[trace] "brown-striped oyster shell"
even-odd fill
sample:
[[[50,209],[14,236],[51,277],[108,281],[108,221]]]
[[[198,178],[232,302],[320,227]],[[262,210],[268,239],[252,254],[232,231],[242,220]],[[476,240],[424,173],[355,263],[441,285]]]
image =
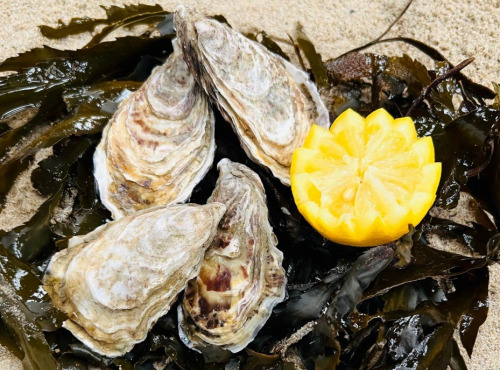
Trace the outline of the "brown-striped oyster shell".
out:
[[[84,236],[77,236],[70,239],[68,248],[57,253],[52,257],[44,277],[44,288],[49,294],[55,307],[69,315],[63,325],[92,350],[105,356],[114,357],[122,355],[131,349],[138,342],[144,340],[149,330],[159,317],[167,313],[172,303],[184,288],[188,280],[198,275],[205,251],[212,241],[218,224],[226,208],[218,202],[202,206],[187,204],[155,207],[135,213],[104,225]]]
[[[228,26],[213,19],[204,17],[192,10],[182,6],[177,9],[174,17],[179,42],[183,49],[184,57],[197,81],[201,84],[224,116],[231,124],[248,156],[257,163],[269,168],[275,176],[286,185],[290,185],[290,167],[293,150],[301,146],[313,123],[328,128],[330,123],[328,112],[321,100],[315,85],[310,81],[307,74],[280,57],[270,52],[260,44],[248,39]]]
[[[204,176],[212,164],[215,150],[214,131],[214,115],[205,94],[196,84],[185,63],[176,41],[173,41],[174,51],[163,65],[156,68],[141,88],[121,103],[120,107],[104,130],[102,139],[94,155],[95,174],[102,202],[112,213],[115,219],[151,206],[184,202],[189,198],[194,187]]]
[[[277,240],[268,221],[268,213],[264,188],[257,174],[244,165],[224,159],[217,164],[220,173],[215,189],[208,202],[220,202],[226,205],[227,210],[220,223],[215,238],[207,251],[198,277],[190,281],[186,288],[182,304],[178,309],[180,337],[187,346],[198,350],[210,357],[220,349],[238,352],[247,346],[254,338],[270,316],[275,305],[283,300],[285,295],[286,278],[282,264],[283,254],[276,248]]]

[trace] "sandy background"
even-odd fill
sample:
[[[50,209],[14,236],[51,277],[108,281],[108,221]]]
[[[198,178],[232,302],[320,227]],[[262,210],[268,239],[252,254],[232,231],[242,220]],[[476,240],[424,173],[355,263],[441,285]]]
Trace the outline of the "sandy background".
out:
[[[159,1],[142,0],[141,3],[152,4],[159,3],[167,10],[173,10],[179,4],[191,5],[208,14],[223,14],[232,26],[244,32],[264,30],[273,37],[286,40],[288,33],[293,36],[298,21],[304,26],[304,30],[314,43],[324,59],[332,58],[348,50],[366,43],[383,32],[407,4],[406,0],[381,0],[374,2],[367,0],[287,1],[251,0],[213,1],[209,0]],[[417,38],[439,49],[455,64],[469,57],[475,57],[476,61],[463,72],[479,82],[488,85],[491,81],[500,82],[500,42],[498,38],[498,26],[500,22],[500,0],[415,0],[407,12],[392,29],[386,37],[403,36]],[[129,3],[131,1],[109,0],[0,0],[0,61],[28,49],[46,44],[62,48],[76,48],[84,44],[90,35],[79,36],[60,42],[55,42],[42,38],[36,26],[42,24],[55,25],[60,18],[66,22],[73,17],[103,17],[105,12],[98,5],[117,5]],[[472,360],[463,355],[471,369],[494,370],[500,367],[500,264],[490,267],[490,311],[487,322],[481,327]],[[16,199],[0,216],[0,228],[7,225],[12,226],[23,222],[30,217],[29,208],[34,207],[44,199],[32,197],[26,202],[29,183],[25,181],[12,196]],[[375,49],[374,51],[397,55],[408,51],[413,57],[424,58],[419,52],[400,44],[391,43]],[[0,345],[0,369],[21,369],[20,362]]]

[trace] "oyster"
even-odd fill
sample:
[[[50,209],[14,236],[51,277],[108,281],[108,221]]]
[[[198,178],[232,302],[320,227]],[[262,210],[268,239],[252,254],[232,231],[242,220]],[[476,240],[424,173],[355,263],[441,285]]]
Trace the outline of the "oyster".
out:
[[[180,44],[183,49],[184,57],[195,77],[219,108],[224,117],[230,122],[248,156],[257,163],[269,168],[276,177],[286,185],[290,185],[290,165],[293,151],[303,143],[312,123],[329,128],[329,114],[321,100],[315,85],[310,81],[307,74],[280,57],[270,52],[260,44],[248,39],[228,26],[213,19],[206,18],[186,7],[180,6],[175,13],[174,19]]]
[[[94,154],[95,174],[102,202],[112,213],[115,219],[150,206],[184,202],[189,198],[194,187],[204,176],[212,164],[215,150],[214,131],[214,115],[205,94],[198,88],[185,63],[176,41],[173,40],[174,51],[164,64],[154,69],[151,75],[141,88],[121,103],[120,107],[104,130],[102,139]]]
[[[246,166],[223,159],[217,164],[220,174],[214,191],[208,202],[220,202],[226,204],[227,210],[220,223],[215,237],[207,252],[198,277],[190,281],[186,288],[182,304],[178,309],[180,337],[186,345],[202,352],[210,358],[220,349],[238,352],[254,339],[258,332],[270,316],[275,305],[283,300],[285,295],[286,278],[282,264],[283,254],[276,248],[277,240],[269,223],[264,188],[258,176]]]
[[[206,249],[213,239],[217,225],[225,210],[225,205],[218,203],[213,203],[203,206],[189,204],[154,207],[106,224],[84,236],[77,236],[70,239],[68,248],[57,253],[52,257],[43,280],[45,289],[49,294],[55,307],[69,315],[63,326],[94,351],[106,356],[113,357],[123,355],[137,343],[145,339],[148,331],[159,317],[167,313],[178,293],[184,289],[188,280],[197,275]]]

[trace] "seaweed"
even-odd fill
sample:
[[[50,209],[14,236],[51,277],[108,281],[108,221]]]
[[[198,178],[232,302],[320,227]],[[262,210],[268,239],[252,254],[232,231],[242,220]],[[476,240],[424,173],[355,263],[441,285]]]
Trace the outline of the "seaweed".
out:
[[[24,368],[43,369],[56,368],[57,363],[45,338],[43,331],[52,331],[59,327],[64,319],[64,315],[56,310],[51,306],[49,297],[42,288],[38,271],[32,267],[19,261],[8,253],[4,246],[0,244],[0,314],[2,318],[2,327],[0,343],[13,351],[15,355],[22,359]]]
[[[299,215],[290,190],[247,157],[230,126],[216,110],[216,161],[225,157],[245,164],[259,174],[266,191],[270,222],[278,239],[288,283],[286,299],[273,310],[272,316],[249,347],[220,364],[207,364],[201,355],[184,346],[178,336],[175,309],[157,321],[146,339],[123,357],[112,359],[95,354],[60,326],[66,316],[52,308],[40,280],[52,254],[66,247],[68,238],[88,233],[111,219],[100,200],[93,176],[93,154],[104,127],[122,99],[138,88],[151,72],[172,50],[168,42],[174,35],[172,15],[156,4],[105,8],[106,19],[77,18],[53,28],[41,26],[42,33],[48,38],[62,38],[85,32],[96,32],[89,43],[78,51],[62,51],[44,46],[0,63],[0,71],[15,72],[0,78],[0,211],[19,174],[31,166],[38,151],[52,146],[54,153],[39,162],[31,177],[32,185],[46,200],[27,223],[0,233],[0,342],[32,368],[103,368],[150,369],[157,363],[174,369],[271,368],[284,369],[299,366],[306,368],[439,368],[466,369],[453,332],[459,330],[461,343],[470,357],[478,332],[488,313],[488,264],[499,259],[500,241],[496,221],[500,215],[500,85],[493,84],[495,92],[468,79],[461,72],[472,60],[453,66],[440,51],[417,40],[405,38],[382,39],[387,31],[367,46],[382,42],[404,42],[423,51],[436,62],[433,70],[406,55],[390,57],[361,52],[366,45],[325,62],[300,27],[292,43],[298,56],[304,56],[333,118],[351,106],[364,115],[382,106],[397,118],[409,114],[415,122],[418,135],[433,137],[437,159],[444,167],[435,205],[441,210],[438,215],[432,213],[397,242],[369,249],[338,245],[324,239]],[[195,188],[190,201],[203,204],[211,193],[218,175],[215,166]],[[434,249],[429,236],[434,233],[447,244],[458,243],[470,252],[468,256]],[[464,223],[445,212],[458,208],[463,194],[469,194],[472,219]],[[289,58],[265,31],[246,35],[276,54]],[[130,31],[128,36],[111,41],[104,41],[117,30]],[[132,35],[136,25],[143,26],[141,35]]]
[[[39,26],[41,32],[45,37],[53,39],[59,39],[67,37],[71,35],[94,31],[99,26],[104,26],[91,40],[85,47],[90,47],[99,43],[114,31],[121,28],[128,29],[138,25],[156,26],[169,13],[163,10],[160,5],[129,4],[124,7],[114,6],[107,7],[101,6],[106,12],[106,18],[100,19],[92,19],[87,17],[81,18],[73,18],[67,25],[60,21],[56,28],[45,26]]]

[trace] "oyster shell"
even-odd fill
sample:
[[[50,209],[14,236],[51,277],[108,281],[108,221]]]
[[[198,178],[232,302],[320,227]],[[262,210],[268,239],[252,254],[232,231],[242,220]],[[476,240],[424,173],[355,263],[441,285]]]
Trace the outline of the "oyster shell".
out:
[[[84,236],[77,236],[70,239],[68,248],[57,253],[52,257],[43,280],[45,289],[49,294],[55,307],[69,315],[63,326],[94,351],[106,356],[113,357],[123,355],[137,343],[145,339],[148,331],[160,317],[168,312],[170,306],[186,285],[187,281],[197,275],[206,249],[213,239],[217,225],[226,208],[218,202],[202,206],[189,204],[154,207],[106,224]]]
[[[270,52],[260,44],[248,39],[228,26],[213,19],[206,18],[186,7],[180,6],[175,13],[174,19],[180,44],[183,49],[184,57],[195,77],[219,108],[224,116],[231,124],[248,156],[257,163],[269,168],[275,176],[285,184],[290,185],[290,166],[293,151],[303,143],[312,123],[329,128],[329,115],[319,95],[315,85],[310,81],[307,74],[280,57]]]
[[[170,204],[187,201],[194,187],[204,176],[212,164],[215,150],[214,131],[214,115],[205,94],[196,85],[174,39],[174,51],[164,64],[154,69],[151,75],[141,88],[121,103],[120,107],[104,130],[102,139],[94,154],[95,174],[102,202],[112,213],[115,219],[150,206]]]
[[[220,174],[214,191],[208,202],[220,202],[226,204],[227,210],[220,223],[215,238],[207,251],[198,277],[190,281],[186,288],[182,304],[178,309],[180,337],[187,346],[198,350],[210,357],[220,349],[238,352],[254,339],[258,332],[270,316],[275,305],[283,300],[285,295],[286,278],[282,263],[283,256],[281,251],[276,248],[277,240],[269,223],[264,188],[257,174],[244,165],[224,159],[217,164]]]

